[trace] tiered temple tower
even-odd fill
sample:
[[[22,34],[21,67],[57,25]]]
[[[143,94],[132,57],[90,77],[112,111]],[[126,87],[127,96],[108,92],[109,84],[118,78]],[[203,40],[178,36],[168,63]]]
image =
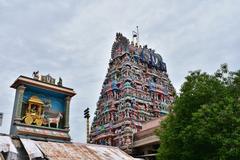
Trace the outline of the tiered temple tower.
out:
[[[142,129],[142,123],[164,115],[169,112],[169,105],[173,102],[175,91],[168,77],[166,65],[163,61],[161,56],[151,49],[146,46],[142,46],[129,42],[129,40],[120,33],[117,33],[115,42],[113,43],[109,65],[108,72],[104,81],[98,102],[97,103],[97,108],[95,112],[95,116],[92,124],[90,137],[91,139],[91,143],[102,144],[106,145],[117,146],[129,153],[132,151],[133,138],[133,134]]]
[[[33,73],[33,78],[22,76],[18,77],[15,82],[10,86],[16,90],[16,92],[12,119],[10,133],[11,137],[24,138],[34,139],[37,140],[52,141],[69,142],[71,139],[69,135],[69,120],[70,100],[75,94],[74,90],[70,88],[65,87],[62,85],[62,81],[61,77],[56,85],[55,79],[48,75],[40,75],[38,71]]]

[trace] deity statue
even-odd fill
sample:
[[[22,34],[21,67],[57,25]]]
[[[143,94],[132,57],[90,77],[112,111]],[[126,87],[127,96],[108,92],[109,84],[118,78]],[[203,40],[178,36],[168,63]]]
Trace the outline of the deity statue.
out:
[[[63,78],[59,77],[59,80],[57,84],[58,86],[62,86],[62,79]]]
[[[45,111],[49,111],[51,108],[52,107],[51,103],[52,102],[48,99],[44,101],[44,109]]]

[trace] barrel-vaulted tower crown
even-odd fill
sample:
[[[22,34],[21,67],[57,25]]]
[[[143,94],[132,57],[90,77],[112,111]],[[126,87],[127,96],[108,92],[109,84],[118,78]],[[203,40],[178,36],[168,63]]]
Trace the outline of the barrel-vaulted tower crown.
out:
[[[114,59],[121,55],[118,53],[126,52],[133,53],[133,58],[149,65],[150,66],[165,72],[167,71],[166,66],[166,64],[164,63],[162,58],[160,54],[156,53],[155,50],[152,49],[147,47],[147,45],[142,46],[137,44],[133,44],[133,42],[130,44],[129,40],[120,33],[116,33],[116,39],[112,46],[111,57],[111,59]]]

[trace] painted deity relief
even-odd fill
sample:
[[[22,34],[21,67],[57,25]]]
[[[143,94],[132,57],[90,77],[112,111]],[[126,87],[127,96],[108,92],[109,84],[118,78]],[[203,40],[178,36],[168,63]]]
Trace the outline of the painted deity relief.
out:
[[[51,124],[53,124],[57,127],[55,128],[59,128],[59,123],[63,116],[60,112],[52,111],[51,108],[51,103],[49,100],[45,102],[44,102],[36,96],[32,96],[28,101],[28,104],[26,109],[25,114],[22,118],[23,122],[26,124],[30,125],[45,126],[51,127]]]

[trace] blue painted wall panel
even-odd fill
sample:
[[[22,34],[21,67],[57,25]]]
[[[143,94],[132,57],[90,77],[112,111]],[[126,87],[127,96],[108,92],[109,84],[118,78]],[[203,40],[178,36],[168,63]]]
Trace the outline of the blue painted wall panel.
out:
[[[25,91],[24,94],[23,100],[27,103],[31,96],[36,96],[40,98],[43,102],[50,100],[51,104],[51,109],[52,111],[61,112],[61,113],[65,112],[65,106],[64,108],[65,102],[65,95],[64,95],[43,89],[37,88],[31,86],[27,86]]]

